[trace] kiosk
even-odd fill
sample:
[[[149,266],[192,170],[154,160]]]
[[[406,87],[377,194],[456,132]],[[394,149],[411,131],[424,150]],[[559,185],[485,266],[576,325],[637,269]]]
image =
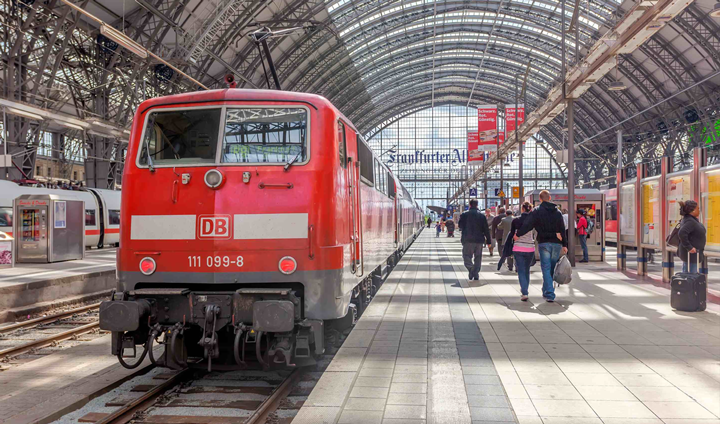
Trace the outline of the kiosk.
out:
[[[605,261],[605,238],[604,219],[603,214],[605,210],[605,194],[596,189],[575,189],[575,204],[576,210],[581,209],[585,209],[587,221],[594,221],[594,231],[587,237],[588,257],[590,261]],[[562,211],[568,208],[568,191],[564,189],[549,190],[551,197],[551,202],[557,204]],[[569,211],[568,218],[570,236],[575,237],[575,252],[576,258],[582,259],[582,249],[579,242],[578,237],[575,233],[574,228],[570,223],[575,222],[575,211]],[[539,195],[542,190],[534,190],[526,194],[525,200],[536,206],[541,203]]]
[[[80,259],[84,259],[84,239],[85,229],[84,202],[77,200],[62,200],[56,195],[22,195],[14,200],[14,228],[15,244],[14,255],[16,263],[45,263]]]

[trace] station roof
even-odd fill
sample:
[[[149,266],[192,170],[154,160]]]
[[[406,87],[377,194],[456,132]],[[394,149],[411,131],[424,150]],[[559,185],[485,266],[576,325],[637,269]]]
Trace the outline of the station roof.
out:
[[[24,67],[31,77],[22,88],[27,103],[127,129],[135,108],[146,98],[200,89],[224,87],[223,76],[233,72],[241,88],[274,88],[273,80],[263,70],[259,48],[249,36],[264,26],[276,32],[293,29],[267,42],[283,89],[324,95],[345,113],[364,134],[371,136],[402,116],[439,104],[473,105],[514,103],[516,84],[521,85],[527,72],[526,107],[531,111],[543,103],[560,79],[562,2],[551,0],[493,0],[470,2],[463,0],[139,0],[87,0],[77,2],[87,14],[80,13],[61,0],[52,3],[18,0],[14,9],[3,12],[17,17],[6,21],[5,29],[21,28],[24,36],[12,39],[27,53]],[[588,180],[613,168],[615,141],[614,131],[597,135],[612,125],[636,115],[621,126],[628,138],[628,159],[656,156],[688,149],[680,140],[694,126],[714,127],[720,105],[720,20],[708,16],[715,0],[695,0],[634,51],[618,55],[614,69],[592,85],[577,101],[577,140],[593,139],[578,149],[578,156],[586,159],[583,175]],[[566,34],[568,64],[584,59],[590,48],[619,23],[636,4],[630,0],[567,0],[564,18],[574,29]],[[102,25],[117,29],[156,56],[145,58],[101,36]],[[563,148],[566,116],[560,114],[541,128],[539,135],[556,149]],[[629,87],[623,91],[608,91],[610,82],[621,80]],[[640,113],[650,106],[670,97],[662,106]],[[651,6],[658,0],[643,0]]]

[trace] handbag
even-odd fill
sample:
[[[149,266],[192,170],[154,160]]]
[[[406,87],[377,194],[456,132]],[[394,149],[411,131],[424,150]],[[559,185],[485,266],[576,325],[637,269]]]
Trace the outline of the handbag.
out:
[[[666,238],[666,245],[671,246],[677,248],[679,247],[680,241],[679,239],[680,221],[672,231]]]

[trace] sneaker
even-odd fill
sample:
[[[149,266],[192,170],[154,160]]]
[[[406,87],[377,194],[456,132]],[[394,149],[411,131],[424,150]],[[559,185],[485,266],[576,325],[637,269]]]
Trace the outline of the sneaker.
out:
[[[545,298],[546,302],[550,303],[554,303],[554,299]]]
[[[526,295],[522,295],[521,297],[521,301],[528,301],[528,296]]]

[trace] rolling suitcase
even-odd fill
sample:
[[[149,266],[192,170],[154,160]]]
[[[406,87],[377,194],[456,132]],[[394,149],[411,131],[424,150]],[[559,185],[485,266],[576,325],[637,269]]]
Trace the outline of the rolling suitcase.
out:
[[[703,311],[706,309],[707,287],[706,275],[699,273],[681,272],[674,275],[671,282],[671,306],[674,310],[689,312]],[[699,269],[700,253],[697,254]],[[689,262],[690,254],[688,254],[688,270],[689,268]]]

